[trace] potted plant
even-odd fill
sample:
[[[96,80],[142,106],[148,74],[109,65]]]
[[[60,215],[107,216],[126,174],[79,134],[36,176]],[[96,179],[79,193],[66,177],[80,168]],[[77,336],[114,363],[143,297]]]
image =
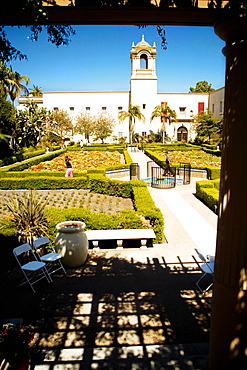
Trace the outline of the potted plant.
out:
[[[0,333],[0,349],[1,369],[8,369],[8,367],[14,370],[25,370],[29,369],[30,365],[31,355],[31,350],[35,344],[35,334],[33,326],[26,326],[19,323],[16,324],[12,323],[7,323],[2,326]]]

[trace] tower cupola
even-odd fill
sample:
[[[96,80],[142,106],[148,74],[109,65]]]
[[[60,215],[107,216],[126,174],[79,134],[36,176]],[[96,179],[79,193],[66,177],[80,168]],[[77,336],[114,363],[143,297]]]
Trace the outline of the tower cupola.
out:
[[[132,62],[132,68],[131,79],[134,78],[157,79],[156,72],[156,56],[157,52],[155,43],[151,47],[145,40],[143,35],[141,41],[135,45],[133,42],[130,54],[130,58]]]

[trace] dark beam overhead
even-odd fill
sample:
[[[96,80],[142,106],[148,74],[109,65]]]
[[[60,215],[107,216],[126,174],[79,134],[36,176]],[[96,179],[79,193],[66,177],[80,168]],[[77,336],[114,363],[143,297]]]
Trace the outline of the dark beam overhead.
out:
[[[46,7],[48,14],[48,19],[43,19],[37,20],[32,13],[19,13],[16,17],[13,11],[3,15],[0,10],[0,25],[19,25],[42,24],[59,24],[82,25],[170,25],[193,26],[213,26],[215,21],[220,17],[229,14],[229,10],[225,10],[190,8],[169,8],[169,9],[150,7],[102,7],[56,6]]]

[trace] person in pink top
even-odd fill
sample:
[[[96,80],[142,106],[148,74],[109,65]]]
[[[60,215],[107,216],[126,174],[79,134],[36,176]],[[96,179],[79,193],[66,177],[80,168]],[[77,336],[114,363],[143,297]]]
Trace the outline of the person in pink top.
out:
[[[72,165],[68,156],[66,156],[65,159],[66,170],[65,177],[73,177],[73,172]]]

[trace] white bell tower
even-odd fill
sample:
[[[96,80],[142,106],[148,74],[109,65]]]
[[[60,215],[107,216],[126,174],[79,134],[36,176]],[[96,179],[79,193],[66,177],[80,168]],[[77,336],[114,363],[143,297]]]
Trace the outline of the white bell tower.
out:
[[[145,126],[146,127],[142,126],[142,130],[147,131],[149,129],[146,124],[149,123],[151,114],[155,106],[157,101],[157,87],[156,64],[156,56],[157,52],[155,43],[151,47],[145,40],[143,35],[142,40],[135,46],[133,42],[130,53],[131,65],[130,94],[130,101],[132,105],[136,105],[140,106],[142,112],[146,118],[146,122]],[[140,128],[136,127],[135,132],[141,133]],[[137,121],[136,126],[140,125]]]

